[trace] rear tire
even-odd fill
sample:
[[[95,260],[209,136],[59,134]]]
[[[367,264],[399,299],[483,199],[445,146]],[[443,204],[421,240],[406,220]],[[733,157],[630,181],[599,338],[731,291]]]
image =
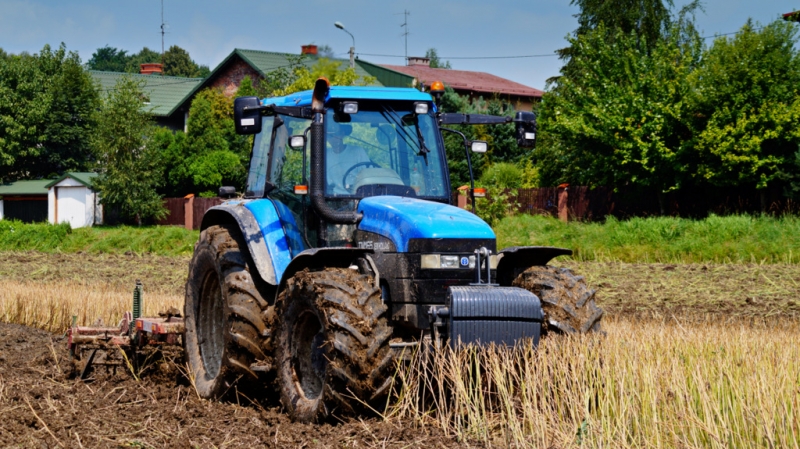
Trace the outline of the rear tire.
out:
[[[321,421],[333,414],[351,414],[365,409],[362,402],[370,404],[387,396],[395,364],[393,355],[388,345],[392,332],[385,316],[387,308],[381,299],[380,289],[375,287],[373,278],[349,269],[330,268],[315,272],[303,271],[290,278],[276,305],[276,314],[281,321],[276,337],[277,380],[283,406],[293,420],[303,422]]]
[[[252,266],[238,229],[225,226],[213,226],[202,231],[191,262],[186,286],[185,307],[184,313],[186,330],[184,340],[185,352],[196,391],[202,398],[216,399],[255,383],[259,378],[249,367],[256,361],[270,361],[264,352],[264,340],[269,334],[269,330],[262,317],[262,312],[268,306],[256,287],[250,270]]]
[[[604,312],[595,304],[595,290],[589,289],[582,276],[576,276],[570,269],[547,266],[534,266],[524,271],[513,281],[512,285],[529,290],[540,298],[545,317],[543,331],[556,331],[564,333],[584,333],[596,331],[601,331],[600,320]]]

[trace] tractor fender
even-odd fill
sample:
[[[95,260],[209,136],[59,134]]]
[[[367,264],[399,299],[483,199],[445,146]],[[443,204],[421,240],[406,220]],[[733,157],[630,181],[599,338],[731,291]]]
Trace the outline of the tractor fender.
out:
[[[276,265],[284,261],[280,259],[287,259],[282,253],[281,247],[287,246],[285,235],[283,235],[284,245],[273,245],[271,252],[258,220],[250,209],[246,207],[246,202],[227,202],[207,210],[202,220],[201,231],[213,225],[235,222],[238,226],[247,245],[250,255],[261,278],[270,285],[277,285]]]
[[[311,269],[332,267],[341,268],[348,268],[358,257],[374,251],[360,248],[334,247],[327,248],[317,248],[304,250],[295,257],[292,260],[283,272],[280,282],[280,286],[277,290],[278,295],[283,289],[287,281],[298,272],[307,268]]]
[[[552,259],[558,256],[565,255],[572,255],[573,251],[569,249],[563,248],[543,246],[530,246],[526,247],[508,247],[498,252],[497,280],[501,286],[510,286],[514,279],[523,271],[533,266],[544,266]]]

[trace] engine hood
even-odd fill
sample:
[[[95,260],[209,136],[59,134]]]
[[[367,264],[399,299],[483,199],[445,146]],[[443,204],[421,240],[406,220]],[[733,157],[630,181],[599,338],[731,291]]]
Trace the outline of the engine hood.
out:
[[[364,217],[358,225],[359,230],[375,233],[391,239],[399,252],[407,252],[409,239],[495,239],[495,235],[491,227],[478,217],[470,212],[450,205],[413,198],[393,196],[373,196],[359,201],[358,210]]]

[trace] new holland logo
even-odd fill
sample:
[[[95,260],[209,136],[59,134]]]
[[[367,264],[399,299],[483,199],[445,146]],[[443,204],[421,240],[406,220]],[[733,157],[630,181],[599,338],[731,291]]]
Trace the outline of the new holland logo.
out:
[[[468,266],[469,262],[469,259],[466,257],[461,257],[460,262],[461,266],[464,267]]]

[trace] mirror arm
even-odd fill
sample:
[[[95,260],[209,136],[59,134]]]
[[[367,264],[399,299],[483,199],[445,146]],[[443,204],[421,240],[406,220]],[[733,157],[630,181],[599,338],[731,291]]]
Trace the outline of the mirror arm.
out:
[[[462,137],[465,148],[467,159],[469,172],[470,182],[470,195],[472,210],[473,214],[475,212],[474,181],[473,168],[472,168],[470,152],[470,145],[469,141],[463,133],[459,131],[452,129],[441,127],[440,128],[441,131],[445,131],[456,134]]]

